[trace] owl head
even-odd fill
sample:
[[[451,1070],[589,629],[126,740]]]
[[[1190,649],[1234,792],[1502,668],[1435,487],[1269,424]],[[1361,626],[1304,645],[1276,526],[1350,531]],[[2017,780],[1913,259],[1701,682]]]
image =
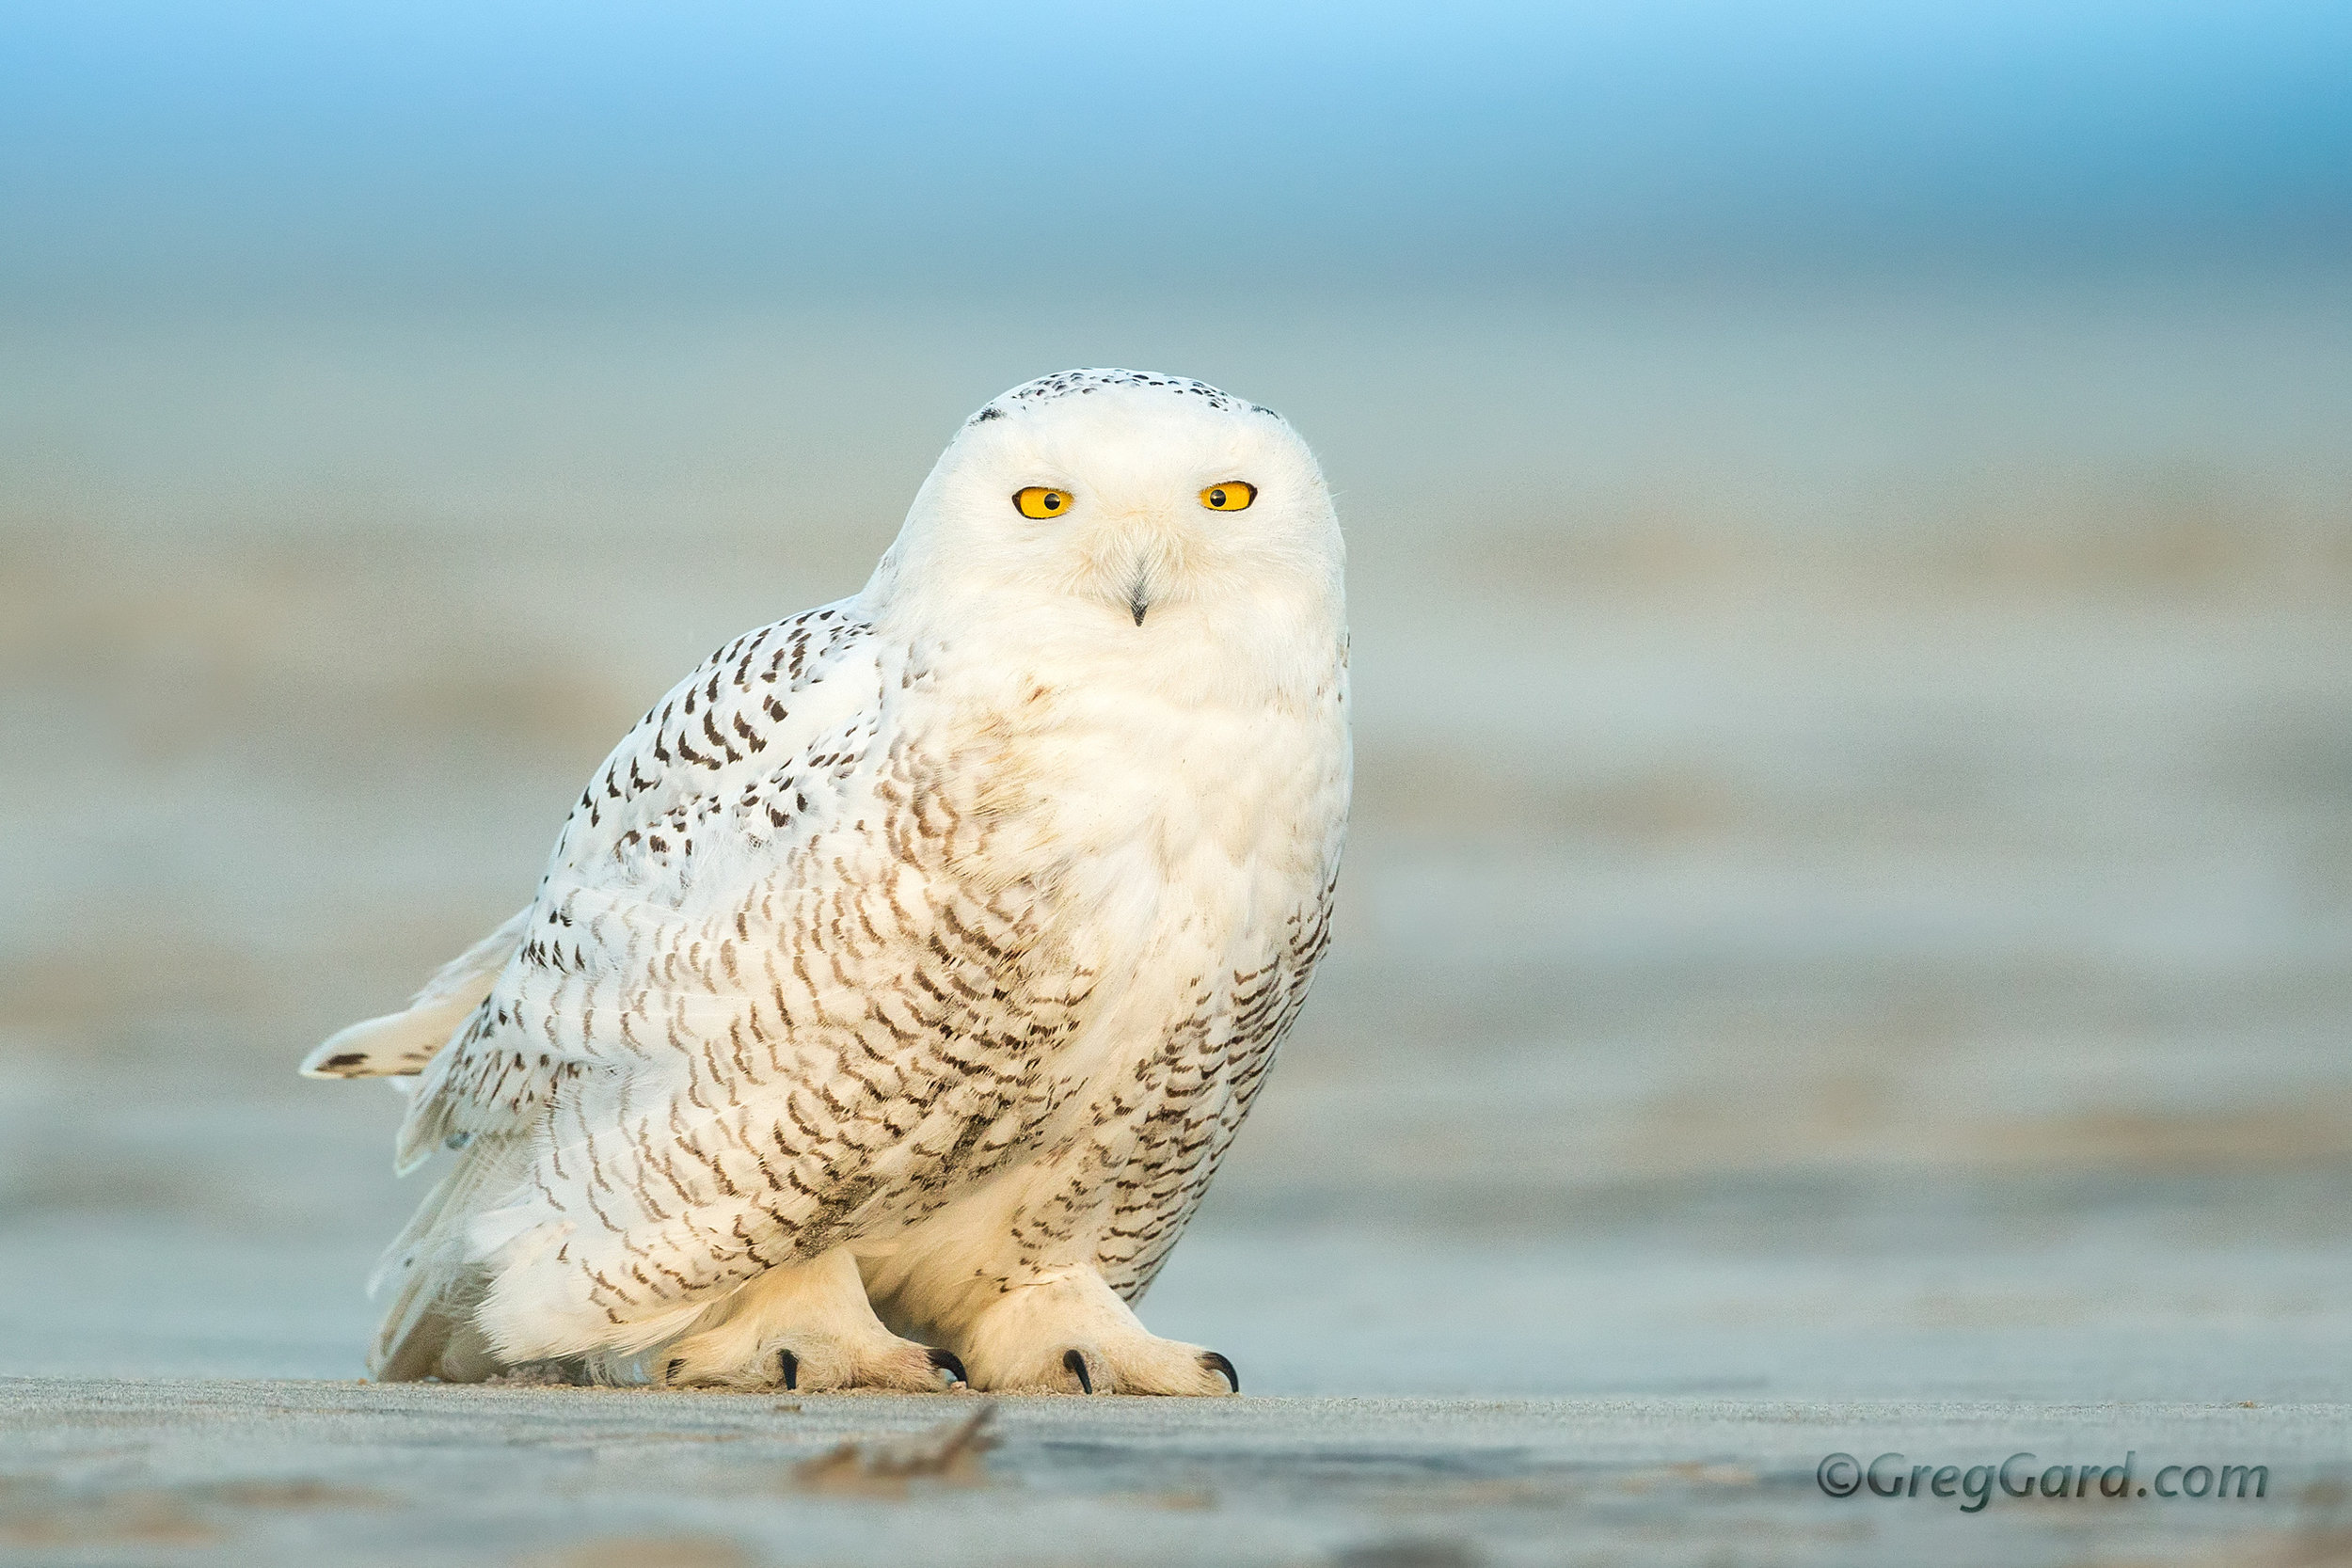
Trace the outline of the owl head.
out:
[[[1336,626],[1342,613],[1343,545],[1327,487],[1312,453],[1280,416],[1197,380],[1120,369],[1072,370],[1026,383],[997,397],[966,420],[930,475],[863,598],[879,619],[1019,627],[1036,637],[1156,641],[1171,654],[1189,642],[1248,638],[1270,626]]]

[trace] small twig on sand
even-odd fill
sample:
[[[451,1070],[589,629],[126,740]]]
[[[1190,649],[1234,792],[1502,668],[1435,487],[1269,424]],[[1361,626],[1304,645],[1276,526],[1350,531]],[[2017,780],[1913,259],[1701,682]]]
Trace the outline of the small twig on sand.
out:
[[[994,1403],[984,1403],[964,1418],[950,1420],[900,1438],[869,1442],[846,1441],[828,1452],[804,1462],[795,1467],[794,1478],[799,1486],[815,1491],[895,1497],[904,1496],[911,1481],[922,1479],[961,1487],[985,1483],[988,1474],[981,1456],[999,1442],[985,1430],[994,1416]]]

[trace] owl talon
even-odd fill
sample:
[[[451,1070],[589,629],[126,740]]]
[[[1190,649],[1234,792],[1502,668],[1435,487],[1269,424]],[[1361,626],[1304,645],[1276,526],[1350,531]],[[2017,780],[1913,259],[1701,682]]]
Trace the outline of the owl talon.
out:
[[[1008,1288],[972,1321],[955,1329],[957,1348],[968,1361],[975,1390],[1120,1396],[1220,1396],[1240,1391],[1239,1374],[1229,1358],[1202,1346],[1156,1337],[1147,1330],[1101,1273],[1086,1266],[1064,1266]]]
[[[931,1366],[949,1374],[951,1387],[958,1384],[968,1385],[969,1379],[965,1368],[960,1359],[950,1352],[939,1349],[930,1349],[928,1354]]]
[[[782,1385],[787,1390],[797,1390],[799,1369],[799,1360],[793,1352],[787,1349],[779,1351],[778,1355]]]
[[[664,1371],[663,1379],[665,1383],[674,1386],[679,1370],[684,1364],[684,1358],[673,1358],[668,1362]]]

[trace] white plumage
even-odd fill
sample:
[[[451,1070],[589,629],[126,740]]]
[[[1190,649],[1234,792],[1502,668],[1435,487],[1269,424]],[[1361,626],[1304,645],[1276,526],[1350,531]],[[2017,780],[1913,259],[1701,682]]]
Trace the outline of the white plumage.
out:
[[[405,1012],[343,1030],[304,1064],[316,1076],[419,1075],[398,1148],[404,1170],[445,1145],[461,1151],[379,1270],[394,1295],[370,1363],[379,1377],[478,1379],[525,1362],[559,1362],[574,1375],[744,1387],[940,1386],[943,1370],[977,1386],[1209,1394],[1237,1382],[1224,1357],[1149,1335],[1132,1311],[1196,1206],[1299,1006],[1324,945],[1350,788],[1342,542],[1322,474],[1279,417],[1193,380],[1088,370],[1029,382],[981,409],[948,446],[864,592],[730,642],[660,702],[599,768],[568,819],[532,905],[440,974]],[[1024,515],[1019,493],[1058,496],[1053,516]]]

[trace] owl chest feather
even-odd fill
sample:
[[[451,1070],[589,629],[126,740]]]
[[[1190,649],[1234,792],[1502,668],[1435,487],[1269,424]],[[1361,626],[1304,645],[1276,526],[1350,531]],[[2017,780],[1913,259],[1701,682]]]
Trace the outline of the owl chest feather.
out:
[[[982,723],[988,743],[962,749],[979,770],[969,782],[977,808],[996,819],[997,874],[1016,870],[1044,893],[1053,922],[1087,963],[1125,969],[1180,950],[1211,950],[1317,887],[1344,806],[1344,737],[1335,702],[1293,705],[1172,699],[1153,692],[1055,692]]]
[[[1049,950],[1089,987],[1088,1020],[1048,1066],[1061,1111],[1043,1140],[1116,1161],[1163,1136],[1184,1142],[1232,1108],[1240,1080],[1255,1078],[1312,965],[1348,799],[1343,674],[1334,658],[1326,677],[1296,692],[1204,690],[1183,682],[1059,683],[1039,671],[1011,701],[969,709],[946,777],[992,824],[990,876],[1017,877],[1036,895]]]

